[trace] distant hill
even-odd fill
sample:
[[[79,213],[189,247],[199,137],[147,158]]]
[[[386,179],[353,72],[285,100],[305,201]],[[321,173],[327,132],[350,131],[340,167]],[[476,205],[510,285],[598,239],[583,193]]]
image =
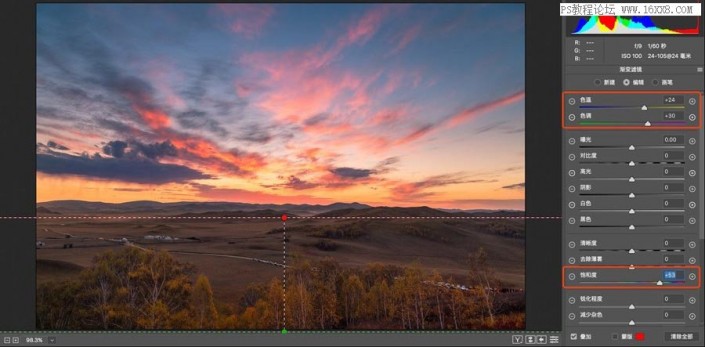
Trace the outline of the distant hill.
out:
[[[483,213],[497,213],[524,214],[524,210],[510,210],[476,209],[471,209],[467,210],[461,209],[448,209],[440,208],[438,209],[445,212],[458,213],[470,213],[474,215],[480,214]]]
[[[287,212],[269,209],[268,209],[266,210],[244,211],[214,211],[194,213],[195,212],[188,213],[184,213],[176,216],[183,217],[279,217]],[[288,212],[287,216],[296,216],[289,213]]]
[[[341,209],[326,212],[316,215],[322,217],[442,217],[453,216],[453,213],[443,211],[424,206],[422,207],[374,207],[362,209]]]
[[[491,211],[483,210],[481,211],[474,212],[470,212],[454,213],[455,216],[478,216],[499,217],[520,217],[525,215],[525,211],[515,210],[493,210]]]
[[[438,217],[461,216],[522,216],[525,212],[508,210],[459,210],[437,209],[425,206],[415,207],[389,207],[385,206],[375,207],[359,203],[335,203],[327,205],[297,204],[256,204],[229,202],[179,202],[165,203],[153,201],[134,201],[122,203],[111,203],[74,200],[57,200],[37,204],[37,213],[46,214],[78,214],[82,215],[109,214],[154,215],[199,216],[278,216],[285,213],[291,216],[348,217]]]
[[[41,206],[40,206],[36,208],[37,215],[55,214],[53,215],[60,214],[60,213],[53,211],[45,207]]]
[[[315,215],[321,217],[467,217],[476,217],[480,216],[495,217],[520,216],[524,215],[524,211],[509,211],[499,210],[495,211],[489,210],[484,210],[476,212],[453,212],[446,210],[435,209],[425,206],[420,207],[374,207],[359,209],[342,209],[330,211]]]
[[[134,201],[122,203],[111,203],[75,200],[58,200],[39,203],[37,205],[37,211],[52,211],[52,213],[75,214],[123,214],[127,213],[140,215],[180,215],[196,213],[210,213],[221,214],[235,212],[277,211],[280,215],[284,210],[288,214],[293,215],[308,216],[340,209],[361,209],[370,208],[371,206],[358,203],[335,203],[327,205],[297,204],[256,204],[229,202],[179,202],[165,203],[153,201]]]

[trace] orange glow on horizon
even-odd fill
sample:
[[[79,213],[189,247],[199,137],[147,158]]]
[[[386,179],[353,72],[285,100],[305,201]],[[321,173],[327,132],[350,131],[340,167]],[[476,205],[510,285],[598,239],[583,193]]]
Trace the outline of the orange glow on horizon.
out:
[[[199,189],[187,183],[172,183],[160,185],[135,184],[116,181],[88,179],[76,176],[57,176],[37,173],[37,202],[60,200],[77,200],[119,203],[140,200],[149,200],[163,202],[198,201],[220,201],[250,203],[297,204],[328,204],[336,202],[357,202],[377,206],[395,206],[408,207],[424,205],[439,208],[488,208],[488,204],[498,208],[515,209],[523,209],[524,191],[517,189],[497,189],[498,183],[481,185],[477,184],[463,184],[440,187],[430,190],[434,194],[421,199],[403,200],[402,196],[394,197],[392,189],[384,185],[355,184],[342,188],[321,187],[302,190],[283,188],[272,189],[250,184],[238,183],[232,179],[222,182],[215,182],[212,188]],[[398,192],[414,188],[403,184],[398,187]],[[209,180],[202,180],[205,184],[210,184]]]

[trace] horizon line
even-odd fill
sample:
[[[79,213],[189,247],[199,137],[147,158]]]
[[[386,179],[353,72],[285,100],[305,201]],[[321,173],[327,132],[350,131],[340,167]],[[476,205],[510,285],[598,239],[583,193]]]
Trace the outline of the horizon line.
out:
[[[371,208],[380,208],[384,207],[395,208],[414,208],[423,207],[440,210],[459,210],[463,211],[482,210],[507,211],[525,211],[525,209],[499,208],[494,208],[490,207],[484,208],[472,208],[448,207],[435,207],[424,204],[410,206],[388,205],[375,205],[367,203],[357,202],[344,202],[338,201],[325,204],[297,203],[293,202],[287,203],[248,202],[236,201],[191,201],[187,200],[166,202],[154,200],[134,200],[118,202],[95,201],[76,199],[61,199],[59,200],[36,201],[35,205],[57,202],[68,202],[66,201],[89,203],[96,203],[116,205],[138,202],[144,202],[162,204],[197,203],[211,203],[257,205],[272,205],[276,206],[291,205],[322,206],[328,206],[336,204],[361,205],[369,206]],[[497,202],[514,202],[525,201],[525,199],[477,199],[478,201]]]

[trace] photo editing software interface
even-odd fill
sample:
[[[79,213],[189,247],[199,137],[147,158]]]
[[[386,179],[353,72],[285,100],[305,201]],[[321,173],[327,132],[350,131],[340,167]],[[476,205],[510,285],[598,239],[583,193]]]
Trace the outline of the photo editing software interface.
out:
[[[703,275],[705,229],[703,108],[705,41],[701,0],[662,3],[626,0],[620,3],[561,0],[413,2],[320,2],[78,1],[0,0],[0,33],[4,47],[0,66],[0,346],[352,346],[357,345],[452,346],[704,346]]]

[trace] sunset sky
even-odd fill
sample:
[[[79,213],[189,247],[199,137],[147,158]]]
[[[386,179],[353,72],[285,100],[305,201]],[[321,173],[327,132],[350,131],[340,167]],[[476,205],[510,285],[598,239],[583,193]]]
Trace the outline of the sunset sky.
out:
[[[522,4],[388,4],[384,5],[304,4],[37,4],[37,201],[72,199],[111,202],[139,200],[172,201],[231,201],[255,203],[310,203],[357,202],[375,205],[473,209],[524,208],[524,16]]]

